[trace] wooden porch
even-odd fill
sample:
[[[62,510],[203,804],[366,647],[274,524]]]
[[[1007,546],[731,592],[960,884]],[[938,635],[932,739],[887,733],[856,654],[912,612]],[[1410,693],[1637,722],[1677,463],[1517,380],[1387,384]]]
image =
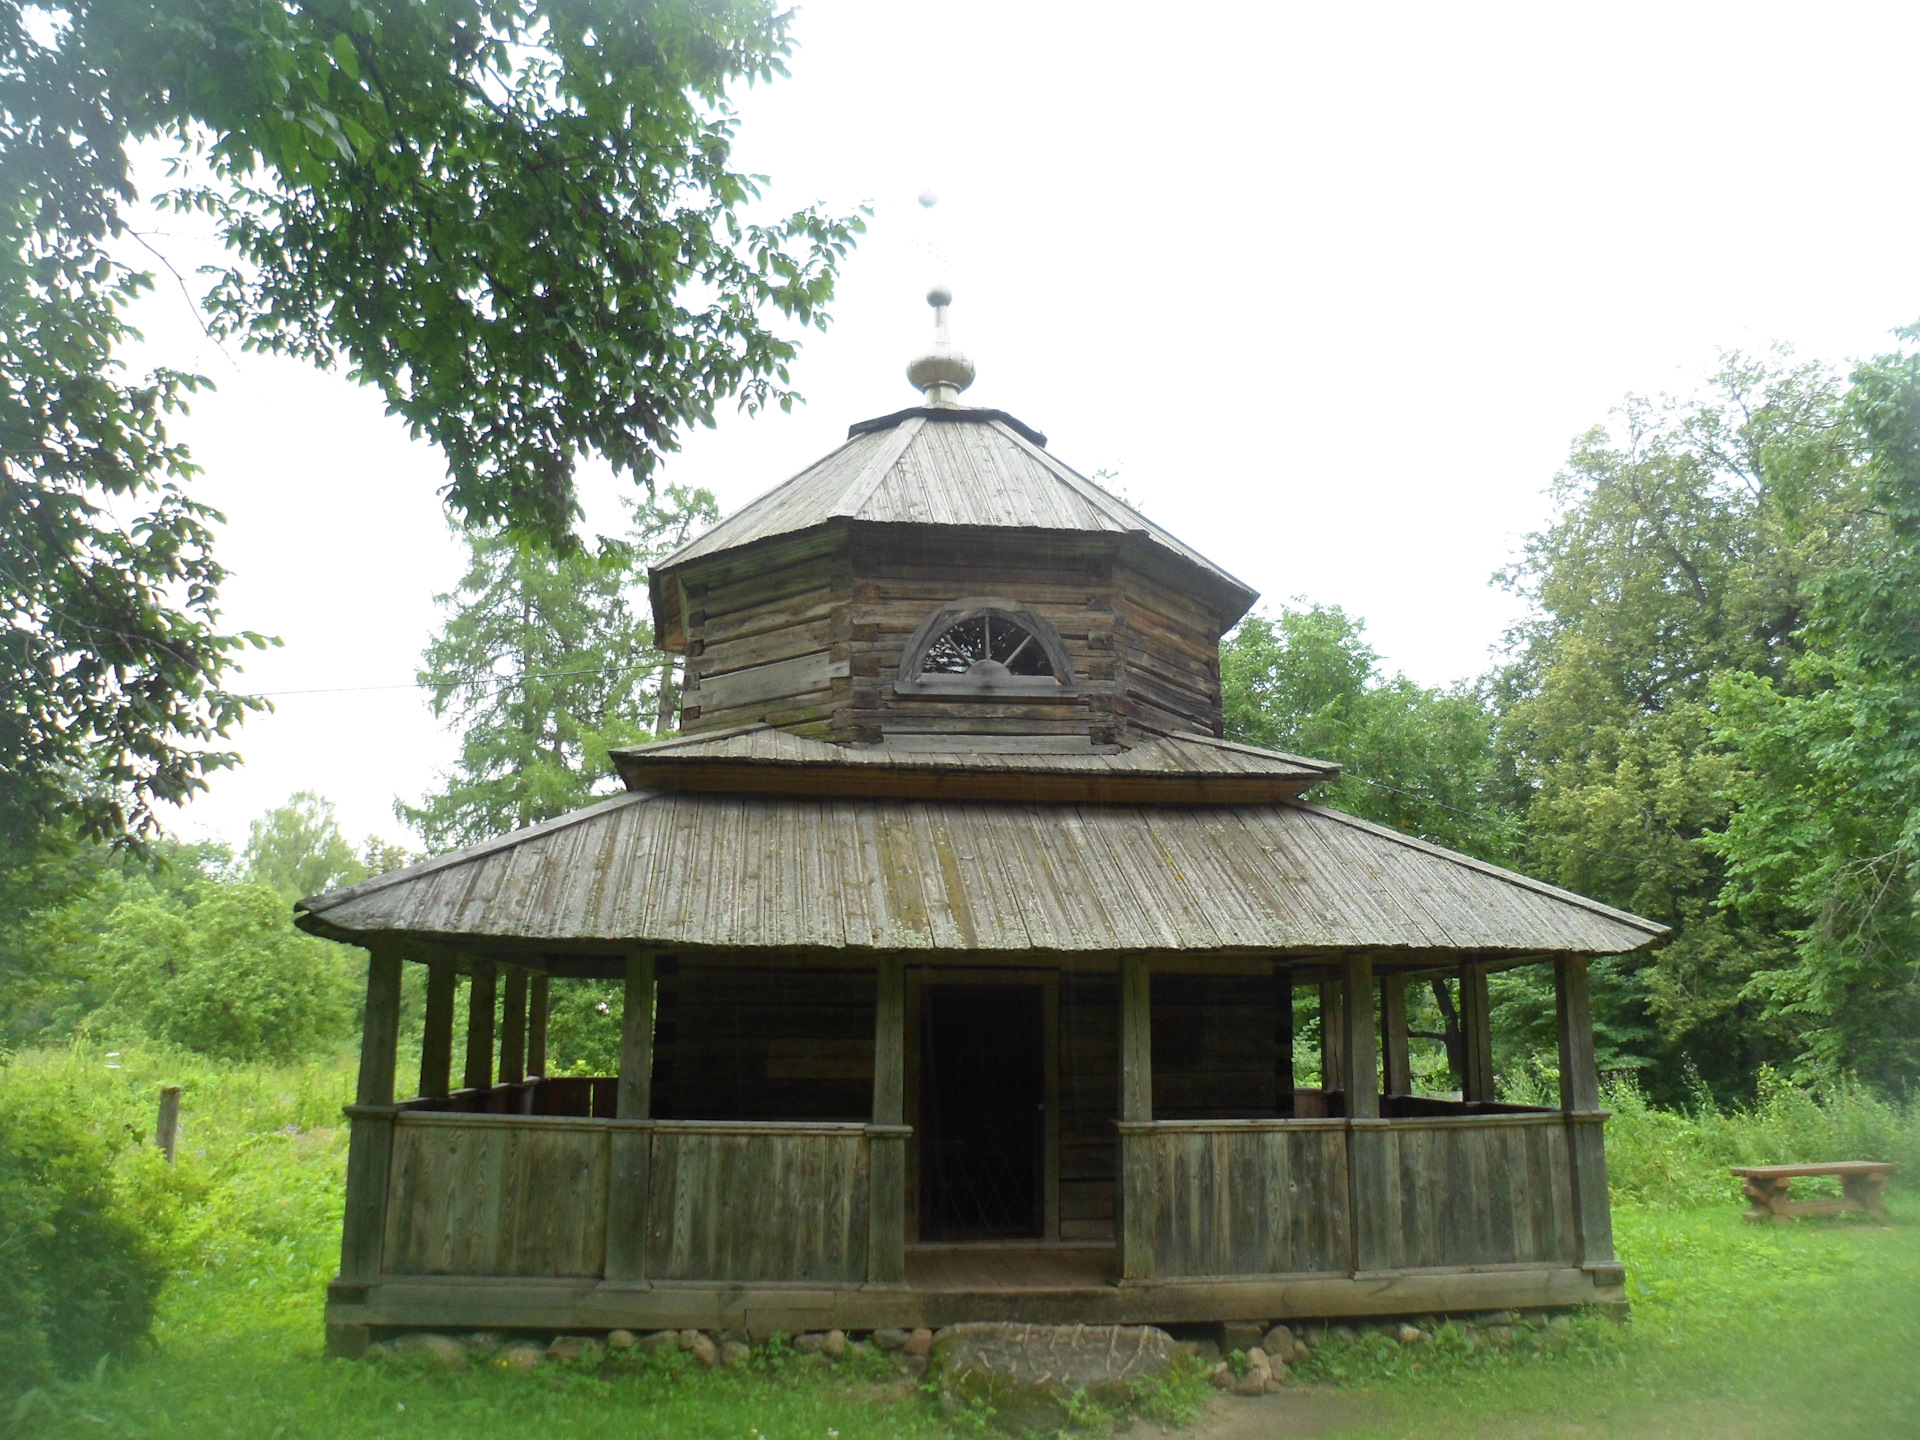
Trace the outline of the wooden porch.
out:
[[[1129,956],[1116,965],[1118,1102],[1108,1111],[1114,1170],[1112,1235],[1061,1239],[1056,1198],[1035,1237],[972,1243],[918,1243],[911,1218],[905,969],[882,957],[872,976],[871,1116],[857,1120],[662,1119],[651,1114],[656,956],[631,957],[622,1075],[590,1079],[519,1078],[449,1092],[431,1071],[452,1049],[429,1036],[421,1098],[392,1101],[393,1037],[374,1022],[397,1009],[398,961],[376,955],[370,973],[368,1053],[354,1127],[342,1268],[327,1304],[331,1343],[347,1353],[384,1328],[853,1330],[978,1320],[1151,1323],[1348,1317],[1619,1302],[1624,1294],[1612,1247],[1582,960],[1558,960],[1564,1103],[1549,1110],[1382,1092],[1405,1058],[1381,1057],[1375,1021],[1393,1005],[1365,954],[1340,961],[1326,997],[1326,1053],[1342,1089],[1292,1091],[1282,1113],[1264,1118],[1154,1119],[1149,964]],[[524,1026],[534,993],[508,1007]],[[452,1013],[429,991],[429,1020]],[[493,1040],[469,1034],[469,1057]]]

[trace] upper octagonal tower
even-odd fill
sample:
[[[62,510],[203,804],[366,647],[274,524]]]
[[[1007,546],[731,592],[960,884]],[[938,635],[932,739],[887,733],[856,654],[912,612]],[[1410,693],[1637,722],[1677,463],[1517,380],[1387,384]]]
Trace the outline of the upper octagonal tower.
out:
[[[656,634],[663,647],[686,655],[680,721],[684,733],[761,722],[842,744],[886,741],[893,748],[1065,751],[1128,745],[1150,734],[1223,732],[1218,642],[1257,598],[1256,592],[1048,453],[1044,436],[1002,411],[960,406],[974,367],[946,336],[947,291],[934,289],[935,343],[908,367],[923,404],[852,426],[846,444],[728,518],[649,572]]]

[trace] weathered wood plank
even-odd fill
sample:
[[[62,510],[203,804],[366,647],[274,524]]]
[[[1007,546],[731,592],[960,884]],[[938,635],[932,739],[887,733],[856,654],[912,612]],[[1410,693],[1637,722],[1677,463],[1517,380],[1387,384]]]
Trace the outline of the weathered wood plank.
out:
[[[470,958],[469,1010],[463,1083],[463,1089],[486,1090],[493,1084],[493,1060],[496,993],[496,966],[492,961]]]
[[[458,975],[451,955],[437,955],[428,960],[418,1095],[425,1097],[442,1097],[450,1093],[453,1038],[454,1001]]]

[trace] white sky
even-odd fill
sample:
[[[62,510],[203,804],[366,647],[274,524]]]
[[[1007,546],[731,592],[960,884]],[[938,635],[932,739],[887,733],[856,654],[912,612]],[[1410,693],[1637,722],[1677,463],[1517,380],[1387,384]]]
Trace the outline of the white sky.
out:
[[[1357,612],[1390,664],[1429,684],[1478,674],[1516,606],[1487,580],[1546,514],[1544,490],[1572,439],[1630,392],[1687,387],[1721,349],[1788,340],[1804,355],[1840,360],[1881,349],[1890,327],[1920,318],[1920,214],[1910,97],[1920,9],[1909,5],[1333,5],[903,4],[895,0],[814,0],[801,12],[792,78],[745,95],[739,162],[773,177],[774,204],[874,202],[872,229],[847,268],[831,331],[807,339],[795,380],[811,402],[792,416],[729,417],[666,466],[666,478],[713,487],[729,512],[839,443],[848,423],[914,402],[901,370],[928,331],[927,283],[952,283],[954,335],[980,369],[968,402],[1010,409],[1083,473],[1111,468],[1133,501],[1277,603],[1299,595]],[[143,309],[149,356],[202,371],[220,386],[180,429],[207,470],[198,493],[224,511],[225,623],[281,636],[285,648],[250,660],[242,685],[288,692],[237,738],[247,762],[180,815],[180,832],[243,841],[248,820],[300,788],[332,798],[348,833],[411,840],[391,814],[395,795],[416,797],[454,750],[409,681],[461,559],[437,500],[442,461],[346,380],[209,347],[169,281]],[[590,528],[620,523],[605,473],[589,476]],[[185,269],[203,257],[165,221],[155,242]],[[931,215],[913,202],[929,186],[942,198]]]

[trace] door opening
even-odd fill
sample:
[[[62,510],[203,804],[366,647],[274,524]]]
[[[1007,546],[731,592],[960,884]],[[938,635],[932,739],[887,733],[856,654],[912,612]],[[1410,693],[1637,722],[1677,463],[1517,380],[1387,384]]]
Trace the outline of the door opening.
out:
[[[941,985],[926,986],[922,1003],[921,1180],[921,1236],[925,1240],[958,1241],[1039,1237],[1043,1232],[1045,1109],[1043,993],[1034,985]]]

